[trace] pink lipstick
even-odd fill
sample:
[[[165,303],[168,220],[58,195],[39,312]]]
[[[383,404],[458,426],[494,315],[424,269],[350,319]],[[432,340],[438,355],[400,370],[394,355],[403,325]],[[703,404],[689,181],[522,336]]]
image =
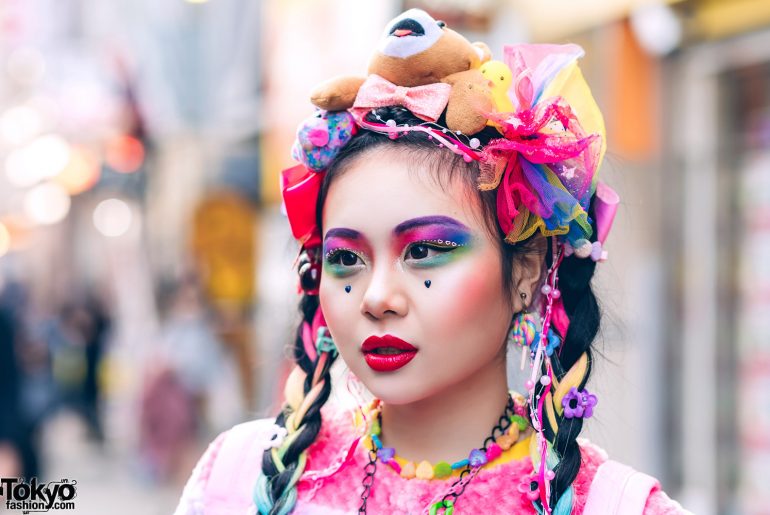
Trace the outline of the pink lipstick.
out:
[[[385,335],[383,336],[370,336],[363,343],[361,347],[366,362],[370,368],[378,372],[389,372],[397,370],[409,363],[415,356],[419,350],[407,342],[391,335]]]

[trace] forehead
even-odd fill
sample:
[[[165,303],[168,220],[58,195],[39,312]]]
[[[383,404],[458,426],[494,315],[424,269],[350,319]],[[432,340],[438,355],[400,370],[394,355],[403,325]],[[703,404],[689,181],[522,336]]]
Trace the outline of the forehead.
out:
[[[477,197],[465,181],[456,177],[451,181],[449,174],[434,170],[437,164],[429,161],[425,153],[400,152],[396,149],[379,148],[363,154],[350,163],[342,174],[334,178],[329,187],[322,211],[322,226],[324,231],[334,227],[348,227],[367,233],[389,232],[397,225],[407,219],[426,216],[442,215],[454,218],[472,229],[481,230],[480,206]]]

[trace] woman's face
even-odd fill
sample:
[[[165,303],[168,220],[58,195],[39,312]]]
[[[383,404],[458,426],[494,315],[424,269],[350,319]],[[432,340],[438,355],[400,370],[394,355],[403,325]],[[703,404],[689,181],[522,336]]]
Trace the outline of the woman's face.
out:
[[[330,186],[323,209],[323,268],[320,289],[320,303],[331,334],[345,363],[376,397],[393,404],[405,404],[425,399],[497,366],[504,366],[504,343],[513,313],[522,307],[517,292],[512,300],[504,290],[500,251],[484,223],[479,199],[457,180],[443,189],[437,185],[420,159],[384,146],[361,154]]]

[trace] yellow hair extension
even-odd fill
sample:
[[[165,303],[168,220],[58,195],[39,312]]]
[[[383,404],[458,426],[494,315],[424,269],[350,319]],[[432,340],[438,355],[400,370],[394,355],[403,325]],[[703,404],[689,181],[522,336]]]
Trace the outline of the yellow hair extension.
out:
[[[558,432],[558,424],[555,413],[554,408],[553,397],[550,391],[546,394],[545,407],[548,420],[554,433],[554,437]]]
[[[318,397],[326,382],[322,381],[312,387],[305,397],[300,406],[292,415],[293,420],[293,424],[299,424],[312,404]]]
[[[284,389],[284,394],[287,404],[291,409],[292,411],[296,411],[301,404],[305,396],[304,393],[304,383],[306,375],[304,371],[299,366],[295,366],[287,379]]]
[[[586,375],[588,368],[588,354],[584,352],[566,374],[562,379],[555,391],[553,404],[559,415],[563,414],[564,409],[562,405],[562,400],[572,387],[578,388]]]

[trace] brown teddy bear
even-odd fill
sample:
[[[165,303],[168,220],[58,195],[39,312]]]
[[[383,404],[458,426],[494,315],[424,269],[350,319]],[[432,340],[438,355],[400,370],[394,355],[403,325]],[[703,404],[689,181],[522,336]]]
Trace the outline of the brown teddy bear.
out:
[[[420,9],[410,9],[390,22],[369,64],[368,73],[378,75],[397,86],[413,87],[439,83],[449,84],[451,88],[446,109],[446,124],[450,130],[473,134],[483,129],[488,121],[486,114],[494,110],[490,83],[479,70],[481,64],[490,60],[491,53],[487,45],[480,42],[472,43]],[[358,92],[366,78],[347,76],[334,78],[319,85],[311,92],[311,101],[315,106],[328,111],[340,111],[353,107]]]

